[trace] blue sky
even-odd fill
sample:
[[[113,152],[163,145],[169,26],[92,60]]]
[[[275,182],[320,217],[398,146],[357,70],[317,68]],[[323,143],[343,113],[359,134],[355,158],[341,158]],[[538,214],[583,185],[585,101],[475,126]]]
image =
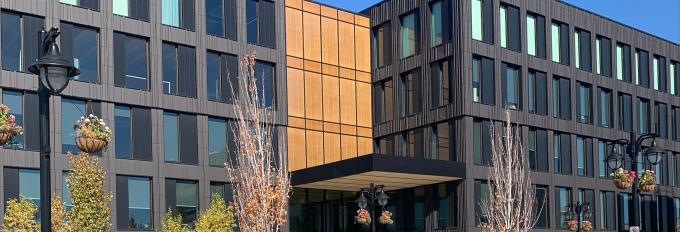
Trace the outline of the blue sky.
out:
[[[569,3],[614,20],[660,37],[674,42],[680,45],[680,0],[564,0]],[[316,1],[356,12],[364,9],[380,1],[378,0],[316,0]]]

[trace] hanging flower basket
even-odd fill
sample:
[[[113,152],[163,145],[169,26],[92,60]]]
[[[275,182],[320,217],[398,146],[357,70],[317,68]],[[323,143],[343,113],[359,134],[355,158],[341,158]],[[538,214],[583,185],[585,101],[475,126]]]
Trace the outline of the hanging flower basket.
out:
[[[640,176],[639,180],[639,184],[638,187],[639,187],[641,191],[648,192],[654,191],[656,187],[656,176],[654,171],[648,170],[644,170]]]
[[[393,224],[393,220],[391,219],[392,215],[392,213],[386,210],[382,212],[380,217],[379,218],[379,223],[385,225]]]
[[[569,222],[568,220],[567,228],[571,231],[577,231],[578,227],[578,222],[575,220],[570,220]]]
[[[4,145],[14,136],[23,133],[23,128],[17,125],[15,122],[16,119],[14,115],[9,114],[10,108],[4,104],[0,104],[0,146]]]
[[[110,140],[111,131],[106,125],[103,120],[91,114],[87,117],[83,117],[75,123],[74,128],[76,131],[77,136],[76,139],[76,144],[78,148],[82,151],[86,153],[94,153],[99,152],[106,148]]]
[[[627,189],[631,187],[636,176],[636,172],[634,171],[630,171],[622,169],[624,168],[619,168],[609,175],[614,178],[614,183],[616,187],[623,190]]]
[[[593,227],[591,222],[587,220],[583,220],[585,221],[582,221],[582,230],[586,232],[591,231],[592,231]]]
[[[364,209],[359,209],[357,212],[357,216],[355,216],[355,222],[361,225],[368,225],[371,223],[371,219],[370,215],[368,211]]]

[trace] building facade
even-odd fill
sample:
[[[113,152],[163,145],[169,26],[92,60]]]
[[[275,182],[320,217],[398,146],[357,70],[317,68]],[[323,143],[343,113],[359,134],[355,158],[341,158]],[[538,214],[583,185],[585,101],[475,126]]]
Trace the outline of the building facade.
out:
[[[10,107],[26,131],[0,150],[0,205],[21,195],[39,203],[39,183],[37,77],[26,71],[38,53],[38,29],[58,26],[61,52],[82,71],[61,95],[51,97],[52,192],[70,202],[63,179],[68,173],[67,151],[76,151],[73,123],[84,114],[100,115],[113,130],[113,139],[99,161],[107,172],[106,189],[114,193],[111,209],[112,228],[117,231],[159,230],[167,208],[183,215],[186,223],[191,223],[199,211],[208,207],[210,193],[218,193],[230,200],[230,186],[222,165],[229,156],[235,155],[231,125],[236,116],[232,106],[231,83],[238,82],[239,60],[246,54],[257,52],[256,72],[266,97],[261,106],[274,112],[282,150],[286,150],[294,187],[286,231],[368,231],[354,222],[360,191],[376,183],[391,197],[383,209],[393,212],[395,224],[376,227],[381,231],[481,231],[476,225],[485,220],[477,204],[489,194],[486,176],[490,158],[489,125],[498,125],[507,110],[520,130],[530,162],[537,197],[544,200],[536,231],[565,231],[565,205],[578,201],[591,203],[591,220],[598,231],[627,231],[631,219],[631,191],[620,191],[614,186],[603,158],[611,152],[613,139],[628,138],[630,132],[660,134],[657,144],[668,151],[659,166],[642,165],[658,172],[658,190],[642,196],[642,231],[672,231],[680,212],[680,45],[673,43],[559,1],[483,0],[385,0],[357,14],[310,1],[228,0],[0,0],[0,101]]]

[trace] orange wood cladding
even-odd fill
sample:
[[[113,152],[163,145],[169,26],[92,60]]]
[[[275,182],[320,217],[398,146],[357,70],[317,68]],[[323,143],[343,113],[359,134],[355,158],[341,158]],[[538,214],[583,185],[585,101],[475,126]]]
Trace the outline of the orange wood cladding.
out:
[[[370,57],[370,23],[369,18],[305,0],[285,0],[286,34],[288,119],[288,155],[290,171],[307,168],[373,153],[371,119],[372,121]]]

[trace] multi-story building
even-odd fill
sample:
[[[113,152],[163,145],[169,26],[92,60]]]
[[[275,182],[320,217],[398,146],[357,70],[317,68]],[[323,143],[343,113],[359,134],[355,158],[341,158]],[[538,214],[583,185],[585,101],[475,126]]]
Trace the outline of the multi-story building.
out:
[[[363,11],[371,20],[374,155],[327,164],[293,173],[294,182],[309,189],[296,189],[291,206],[291,229],[295,231],[356,231],[359,227],[351,222],[356,209],[356,191],[372,182],[385,185],[391,198],[386,208],[395,213],[395,224],[377,227],[386,231],[481,231],[477,226],[485,220],[479,204],[488,194],[487,174],[491,156],[489,125],[502,125],[507,110],[520,132],[529,160],[537,198],[544,201],[536,226],[536,231],[566,230],[568,203],[589,202],[591,220],[598,231],[627,231],[632,220],[632,204],[630,190],[623,191],[616,188],[609,176],[610,171],[604,160],[612,151],[612,140],[629,137],[629,132],[658,134],[657,144],[668,151],[659,165],[651,166],[643,157],[641,169],[651,169],[657,172],[658,190],[641,196],[642,231],[672,231],[680,217],[680,87],[680,46],[676,44],[560,1],[470,0],[431,0],[425,1],[385,0]],[[308,177],[295,180],[296,174]]]
[[[565,230],[565,205],[578,201],[589,202],[596,231],[626,231],[631,220],[631,193],[614,188],[604,159],[610,152],[614,139],[627,138],[629,132],[660,134],[657,144],[668,150],[659,166],[648,166],[658,171],[658,190],[642,196],[643,231],[671,231],[680,214],[680,46],[560,1],[478,0],[385,0],[358,14],[305,0],[5,0],[0,2],[0,102],[9,105],[26,132],[0,149],[0,205],[20,195],[40,202],[38,148],[37,77],[26,70],[37,56],[38,29],[58,26],[61,51],[82,71],[61,95],[51,97],[52,193],[61,194],[70,205],[63,176],[68,175],[67,151],[76,151],[72,124],[86,112],[101,116],[114,131],[109,148],[98,155],[107,173],[106,189],[114,193],[111,209],[113,230],[159,230],[166,209],[181,213],[189,224],[200,210],[208,207],[210,193],[220,193],[229,201],[231,188],[222,165],[229,156],[235,155],[231,125],[235,117],[230,83],[238,82],[239,58],[254,51],[258,54],[256,70],[266,97],[261,106],[274,112],[277,131],[286,142],[274,141],[286,151],[295,191],[291,197],[288,231],[360,231],[368,229],[354,223],[359,191],[372,183],[383,186],[390,199],[385,208],[394,213],[395,224],[377,227],[383,231],[478,231],[477,226],[483,219],[478,202],[489,194],[486,175],[490,158],[489,126],[502,120],[507,109],[522,133],[538,198],[545,200],[537,225],[537,231]]]

